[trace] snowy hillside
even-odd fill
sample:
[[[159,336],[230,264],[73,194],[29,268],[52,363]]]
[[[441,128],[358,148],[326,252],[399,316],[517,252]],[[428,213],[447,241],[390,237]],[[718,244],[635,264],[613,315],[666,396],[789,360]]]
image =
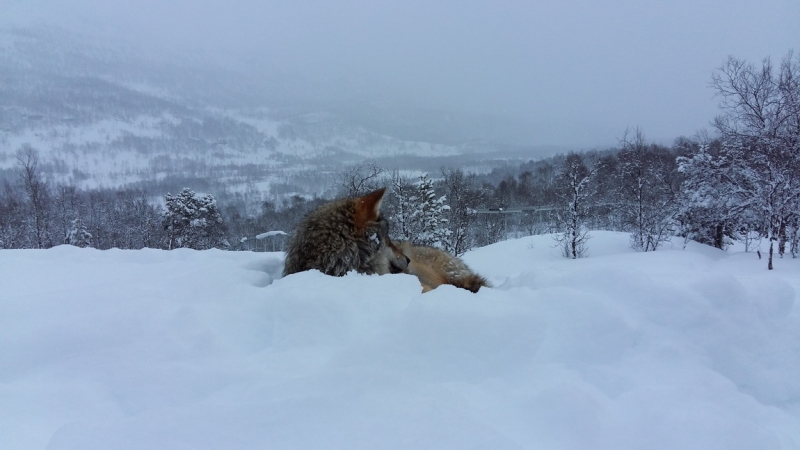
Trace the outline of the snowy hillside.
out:
[[[549,235],[506,241],[468,253],[464,259],[497,287],[474,294],[447,286],[423,295],[415,279],[406,275],[328,277],[313,271],[280,279],[282,254],[183,250],[101,251],[62,246],[47,250],[5,250],[0,257],[0,449],[248,449],[351,448],[744,449],[800,449],[800,312],[794,299],[800,287],[800,260],[782,259],[770,273],[753,253],[723,252],[694,244],[642,254],[628,250],[628,235],[594,231],[586,260],[564,260]]]
[[[343,166],[370,160],[381,162],[385,167],[438,172],[439,167],[458,164],[488,170],[518,153],[498,154],[496,145],[468,139],[438,143],[394,135],[351,118],[339,107],[327,107],[308,90],[286,85],[286,80],[262,74],[243,73],[186,58],[133,50],[115,42],[101,42],[58,30],[0,28],[0,155],[0,175],[17,164],[16,153],[23,145],[30,145],[41,154],[42,168],[48,179],[82,188],[131,186],[144,187],[158,195],[192,185],[217,192],[227,189],[232,192],[259,191],[269,195],[277,185],[283,190],[312,194],[325,194]]]

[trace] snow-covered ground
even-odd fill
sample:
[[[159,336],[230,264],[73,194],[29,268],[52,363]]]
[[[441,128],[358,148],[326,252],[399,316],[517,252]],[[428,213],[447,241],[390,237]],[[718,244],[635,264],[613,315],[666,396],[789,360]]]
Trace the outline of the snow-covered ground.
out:
[[[695,244],[643,254],[629,251],[627,235],[594,231],[588,259],[564,260],[548,235],[499,243],[467,254],[465,260],[497,286],[475,294],[447,286],[423,295],[415,279],[406,275],[328,277],[313,271],[280,279],[282,254],[183,250],[101,251],[63,246],[48,250],[0,250],[0,449],[306,449],[310,448],[487,449],[800,449],[800,310],[794,302],[800,286],[800,260],[781,259],[770,273],[754,253],[723,252]]]

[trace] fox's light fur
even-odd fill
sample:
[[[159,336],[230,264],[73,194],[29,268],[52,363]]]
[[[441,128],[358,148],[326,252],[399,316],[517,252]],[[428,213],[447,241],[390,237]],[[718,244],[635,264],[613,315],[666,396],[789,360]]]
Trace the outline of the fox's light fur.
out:
[[[403,272],[417,276],[423,288],[423,292],[427,292],[443,284],[448,284],[471,291],[476,292],[482,287],[490,287],[488,281],[483,277],[475,273],[460,259],[442,250],[431,247],[414,245],[408,241],[396,241],[395,244],[410,260]]]
[[[347,198],[334,201],[321,206],[307,215],[298,226],[288,245],[284,269],[284,276],[303,271],[315,269],[332,276],[342,276],[352,270],[366,274],[400,273],[407,267],[408,259],[391,241],[388,236],[388,224],[380,214],[380,208],[385,192],[385,187],[358,198]]]

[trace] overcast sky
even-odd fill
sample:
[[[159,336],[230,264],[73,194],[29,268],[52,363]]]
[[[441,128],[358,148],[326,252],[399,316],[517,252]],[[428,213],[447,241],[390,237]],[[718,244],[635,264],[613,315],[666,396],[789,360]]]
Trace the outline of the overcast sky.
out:
[[[498,1],[406,0],[399,1],[359,0],[302,1],[291,0],[0,0],[0,16],[23,24],[47,21],[89,33],[112,35],[147,46],[189,52],[225,62],[247,61],[255,65],[266,63],[288,74],[297,74],[367,101],[513,117],[539,126],[542,131],[531,143],[587,146],[614,143],[628,126],[640,126],[648,138],[667,143],[679,135],[690,135],[707,126],[717,112],[717,101],[708,85],[711,72],[731,54],[757,63],[767,55],[777,62],[791,49],[800,50],[800,0],[677,0],[671,1],[615,0]]]

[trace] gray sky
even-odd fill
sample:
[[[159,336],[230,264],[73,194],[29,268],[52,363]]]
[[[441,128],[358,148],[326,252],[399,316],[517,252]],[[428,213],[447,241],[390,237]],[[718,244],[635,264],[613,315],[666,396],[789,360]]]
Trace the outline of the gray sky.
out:
[[[268,65],[333,88],[337,93],[364,101],[513,117],[537,130],[529,143],[586,146],[614,144],[628,126],[641,126],[647,138],[668,143],[678,135],[690,135],[707,126],[717,112],[717,101],[708,85],[710,74],[730,54],[756,62],[769,55],[777,62],[792,48],[800,52],[800,0],[724,0],[624,1],[569,0],[546,1],[358,0],[309,1],[291,0],[0,0],[0,16],[22,23],[47,21],[85,32],[116,36],[148,46],[188,52],[231,64]]]

